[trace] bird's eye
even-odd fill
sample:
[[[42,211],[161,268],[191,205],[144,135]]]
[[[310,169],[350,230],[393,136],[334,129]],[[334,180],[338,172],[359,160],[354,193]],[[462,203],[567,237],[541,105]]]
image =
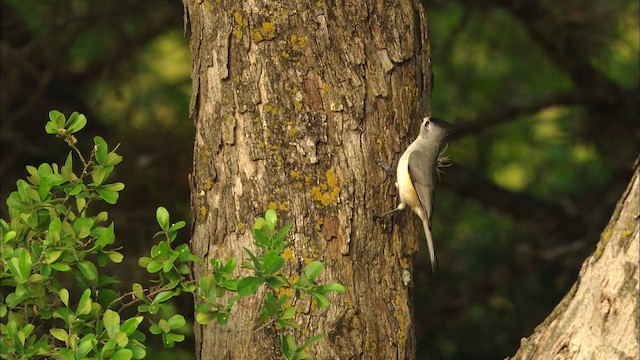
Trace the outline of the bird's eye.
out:
[[[427,119],[424,123],[425,128],[426,127],[429,127],[430,121],[428,120]]]

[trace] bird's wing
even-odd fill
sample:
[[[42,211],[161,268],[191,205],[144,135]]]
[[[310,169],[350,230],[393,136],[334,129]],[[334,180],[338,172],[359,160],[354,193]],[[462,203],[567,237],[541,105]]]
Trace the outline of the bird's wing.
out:
[[[434,166],[431,162],[430,156],[424,151],[416,150],[411,153],[408,160],[408,169],[411,180],[418,195],[419,199],[427,218],[426,219],[430,227],[433,202],[434,176]]]
[[[410,177],[417,194],[422,207],[422,212],[426,218],[420,216],[422,221],[431,262],[432,271],[435,271],[436,263],[435,253],[431,231],[431,220],[433,201],[434,177],[435,165],[432,158],[424,151],[413,151],[410,155],[408,161],[408,168]]]

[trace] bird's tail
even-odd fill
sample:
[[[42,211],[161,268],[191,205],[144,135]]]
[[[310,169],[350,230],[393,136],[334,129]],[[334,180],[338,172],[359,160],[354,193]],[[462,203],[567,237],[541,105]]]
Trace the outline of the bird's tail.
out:
[[[423,220],[422,222],[423,224],[426,240],[430,258],[431,262],[432,272],[435,272],[436,264],[436,260],[432,236],[429,224],[427,220]]]

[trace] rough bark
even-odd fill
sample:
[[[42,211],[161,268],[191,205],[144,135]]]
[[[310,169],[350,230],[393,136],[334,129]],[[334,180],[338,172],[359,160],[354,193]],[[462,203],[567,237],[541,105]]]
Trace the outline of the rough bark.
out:
[[[636,161],[634,176],[618,203],[609,224],[603,233],[595,251],[583,264],[577,281],[569,292],[549,316],[538,326],[530,337],[522,340],[521,347],[512,359],[638,359],[638,280],[639,243],[638,220],[639,196],[638,161]]]
[[[310,313],[313,304],[299,302],[296,320],[303,325],[303,341],[318,331],[326,335],[310,349],[317,359],[410,359],[415,357],[415,341],[412,323],[411,262],[419,231],[413,216],[408,213],[379,223],[372,214],[396,206],[394,182],[377,164],[378,159],[392,164],[416,134],[421,116],[429,113],[431,73],[425,14],[419,1],[403,0],[394,1],[350,0],[342,2],[183,0],[191,34],[193,93],[191,108],[196,127],[192,181],[193,230],[192,249],[205,260],[194,268],[196,278],[206,273],[210,257],[244,256],[242,247],[251,247],[253,220],[268,207],[276,208],[283,223],[293,222],[291,239],[294,244],[288,269],[298,271],[311,259],[319,259],[326,265],[321,281],[338,281],[347,287],[346,295],[332,295],[329,310]],[[261,327],[258,317],[261,304],[257,296],[237,303],[228,324],[196,327],[197,356],[201,359],[279,359],[279,337],[274,327]]]

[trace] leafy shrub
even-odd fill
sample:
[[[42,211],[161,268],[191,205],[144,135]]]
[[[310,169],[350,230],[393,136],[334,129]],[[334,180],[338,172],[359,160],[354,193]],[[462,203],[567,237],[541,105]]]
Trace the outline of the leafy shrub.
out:
[[[196,320],[203,325],[215,321],[222,325],[227,323],[234,303],[244,297],[252,296],[263,286],[268,286],[260,319],[267,325],[274,324],[280,329],[300,327],[293,319],[296,312],[295,304],[278,289],[291,289],[296,299],[310,295],[321,309],[329,305],[327,294],[332,291],[343,293],[346,289],[338,283],[320,285],[315,281],[323,268],[322,262],[312,261],[293,282],[280,272],[286,261],[282,253],[292,245],[285,240],[290,224],[276,231],[277,214],[270,209],[254,223],[254,235],[257,254],[245,248],[249,259],[242,262],[241,267],[252,271],[252,276],[236,277],[237,259],[211,259],[212,273],[196,281],[191,278],[191,264],[201,258],[192,254],[187,244],[171,247],[178,231],[186,226],[184,220],[171,224],[169,212],[163,206],[157,209],[156,218],[161,230],[153,236],[161,239],[150,249],[150,256],[139,258],[139,264],[157,277],[147,289],[137,283],[132,284],[130,293],[120,294],[113,289],[118,279],[98,272],[110,262],[119,264],[124,256],[114,248],[115,228],[106,211],[91,214],[90,204],[102,201],[115,205],[124,186],[121,182],[107,183],[107,179],[123,158],[99,136],[94,137],[94,146],[86,158],[77,147],[75,134],[87,124],[85,116],[74,112],[68,119],[60,112],[52,110],[45,128],[46,132],[62,139],[72,148],[63,165],[45,163],[37,167],[27,166],[28,177],[17,181],[17,189],[8,196],[9,220],[0,219],[0,284],[3,290],[0,296],[0,357],[4,359],[21,359],[35,357],[69,359],[140,359],[146,356],[146,335],[138,327],[145,320],[150,322],[149,332],[161,337],[166,348],[184,340],[184,336],[176,331],[186,325],[185,316],[177,314],[165,319],[160,316],[160,311],[172,298],[184,293],[191,293],[196,299]],[[282,354],[288,359],[311,358],[305,349],[323,336],[315,335],[302,345],[298,345],[294,337],[281,332]],[[137,304],[137,315],[123,318],[123,309]],[[75,285],[68,290],[69,279],[76,279]],[[227,292],[231,294],[225,302],[220,301]]]

